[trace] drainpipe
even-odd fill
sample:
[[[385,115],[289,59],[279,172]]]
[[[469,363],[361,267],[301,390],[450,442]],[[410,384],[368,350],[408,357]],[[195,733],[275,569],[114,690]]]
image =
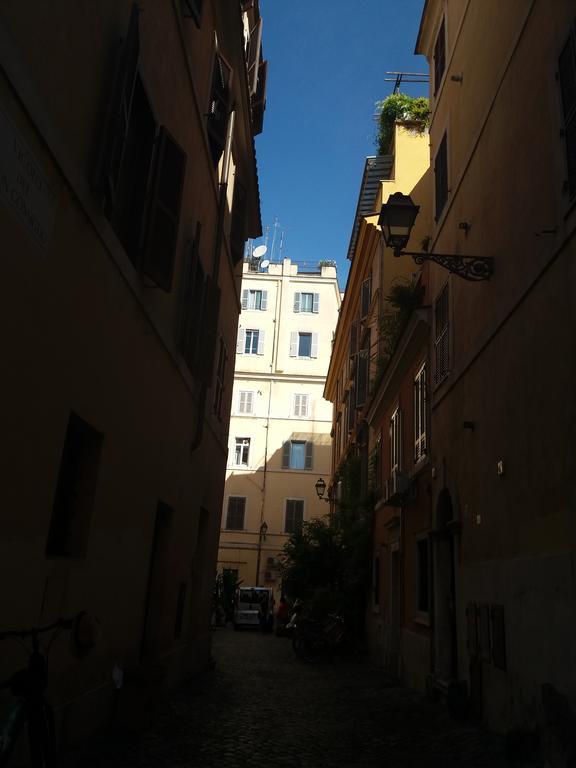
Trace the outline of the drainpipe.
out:
[[[235,111],[232,110],[229,117],[227,134],[224,152],[221,180],[219,187],[219,197],[216,236],[212,268],[212,277],[216,283],[218,282],[220,257],[224,232],[223,231],[224,218],[227,196],[228,184],[235,117]],[[193,452],[201,445],[204,427],[204,420],[208,386],[202,382],[198,400],[198,413],[195,433],[190,446],[190,451]]]

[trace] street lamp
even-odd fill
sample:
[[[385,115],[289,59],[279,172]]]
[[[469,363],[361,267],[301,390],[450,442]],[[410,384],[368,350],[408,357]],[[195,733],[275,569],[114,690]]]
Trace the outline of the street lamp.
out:
[[[408,242],[413,225],[420,209],[412,200],[410,196],[398,192],[389,196],[387,203],[382,206],[378,221],[385,242],[388,247],[392,248],[396,257],[404,255],[412,256],[416,264],[421,264],[428,260],[436,263],[462,278],[471,281],[479,281],[488,280],[493,272],[493,257],[473,257],[449,254],[403,251]]]
[[[323,478],[319,478],[315,484],[315,488],[319,499],[328,502],[330,501],[329,497],[325,499],[323,498],[326,490],[326,483]]]
[[[256,586],[259,586],[260,568],[262,541],[266,539],[266,535],[268,528],[267,522],[263,521],[260,526],[259,532],[258,547],[257,554],[256,577]]]

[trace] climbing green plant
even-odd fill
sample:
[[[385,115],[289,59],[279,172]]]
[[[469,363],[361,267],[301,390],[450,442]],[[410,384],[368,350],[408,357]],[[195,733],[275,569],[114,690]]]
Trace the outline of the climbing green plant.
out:
[[[388,154],[394,133],[394,125],[396,120],[409,121],[414,124],[415,129],[424,132],[429,126],[430,117],[429,100],[424,97],[412,97],[406,94],[395,93],[376,103],[378,126],[376,141],[379,154]]]

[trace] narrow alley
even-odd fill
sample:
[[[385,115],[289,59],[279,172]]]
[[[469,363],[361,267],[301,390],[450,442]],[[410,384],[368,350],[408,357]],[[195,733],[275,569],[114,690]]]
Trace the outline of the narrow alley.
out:
[[[422,694],[395,685],[378,672],[359,662],[331,661],[309,666],[294,659],[290,640],[248,631],[238,632],[220,628],[214,632],[215,671],[204,678],[203,682],[190,684],[170,701],[154,727],[141,736],[127,736],[100,746],[97,753],[77,755],[75,765],[89,768],[229,768],[270,765],[297,768],[403,768],[407,766],[425,766],[429,768],[453,768],[465,766],[510,766],[503,756],[503,745],[498,736],[469,725],[458,724],[451,720],[442,705],[426,699]]]

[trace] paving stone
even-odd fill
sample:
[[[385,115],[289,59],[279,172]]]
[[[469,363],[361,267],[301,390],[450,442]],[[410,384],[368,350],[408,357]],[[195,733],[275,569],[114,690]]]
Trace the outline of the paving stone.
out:
[[[257,768],[264,766],[299,768],[428,768],[503,768],[510,765],[503,756],[503,740],[491,732],[451,720],[441,702],[432,702],[420,693],[398,686],[360,660],[348,661],[336,660],[307,665],[294,659],[290,639],[220,628],[214,631],[213,644],[216,668],[208,677],[175,693],[150,732],[102,741],[79,758],[73,768],[238,768]]]

